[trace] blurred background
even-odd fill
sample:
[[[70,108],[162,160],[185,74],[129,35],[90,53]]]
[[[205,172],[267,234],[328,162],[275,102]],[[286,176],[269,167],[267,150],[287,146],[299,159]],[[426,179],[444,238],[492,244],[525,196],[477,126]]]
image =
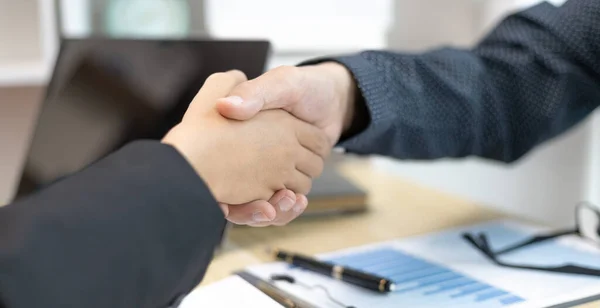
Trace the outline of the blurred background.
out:
[[[49,80],[59,45],[59,36],[78,38],[93,37],[162,38],[203,38],[268,39],[274,44],[267,68],[296,63],[319,55],[349,53],[364,49],[390,49],[410,52],[449,45],[467,48],[474,44],[504,16],[512,11],[525,8],[539,2],[534,0],[310,0],[296,1],[256,0],[96,0],[0,0],[0,204],[8,202],[14,192],[44,88]],[[462,196],[491,207],[556,225],[566,225],[573,222],[573,206],[579,199],[600,203],[600,122],[596,116],[563,136],[538,148],[516,164],[505,165],[478,159],[446,160],[431,162],[393,161],[381,158],[372,158],[374,166],[406,177],[424,185]],[[557,6],[563,1],[553,1]]]

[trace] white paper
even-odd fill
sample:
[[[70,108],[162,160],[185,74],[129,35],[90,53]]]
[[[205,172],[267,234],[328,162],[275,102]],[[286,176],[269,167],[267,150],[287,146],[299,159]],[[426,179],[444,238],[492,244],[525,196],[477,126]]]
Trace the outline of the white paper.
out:
[[[399,291],[384,295],[368,291],[311,272],[291,268],[285,263],[275,263],[250,267],[249,272],[266,280],[273,274],[288,274],[305,284],[314,286],[319,285],[328,289],[333,297],[348,306],[367,307],[429,307],[494,308],[507,307],[514,308],[545,307],[600,294],[600,277],[547,273],[538,271],[510,269],[493,264],[462,238],[463,232],[486,232],[493,250],[505,247],[542,230],[511,221],[497,221],[454,229],[432,234],[354,248],[321,256],[335,263],[344,265],[353,264],[360,269],[371,268],[371,272],[379,272],[395,281]],[[583,245],[581,238],[562,238],[508,254],[502,259],[507,262],[540,266],[573,263],[594,268],[600,268],[600,250]],[[284,282],[276,282],[279,288],[312,302],[320,307],[338,307],[321,293]]]
[[[179,308],[192,308],[221,307],[274,308],[283,308],[279,304],[247,282],[238,276],[231,276],[220,281],[199,288],[190,293],[180,304]]]

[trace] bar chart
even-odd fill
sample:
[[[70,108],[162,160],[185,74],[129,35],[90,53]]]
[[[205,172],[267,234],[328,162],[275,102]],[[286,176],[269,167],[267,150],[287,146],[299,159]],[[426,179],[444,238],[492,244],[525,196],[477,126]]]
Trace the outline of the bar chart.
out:
[[[504,307],[523,302],[524,299],[508,292],[457,272],[440,265],[432,263],[398,250],[389,248],[382,248],[374,250],[331,259],[329,261],[349,267],[389,278],[395,283],[397,288],[393,295],[395,297],[406,297],[401,302],[406,305],[423,303],[430,301],[434,301],[447,307],[454,305],[462,307]]]

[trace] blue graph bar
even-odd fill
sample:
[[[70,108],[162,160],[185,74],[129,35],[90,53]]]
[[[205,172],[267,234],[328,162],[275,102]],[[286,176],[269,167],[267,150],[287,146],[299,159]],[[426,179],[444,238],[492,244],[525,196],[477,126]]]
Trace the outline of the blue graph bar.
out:
[[[516,303],[522,302],[525,300],[517,296],[512,296],[512,295],[508,297],[506,297],[500,300],[500,302],[504,305],[508,305]]]
[[[390,268],[380,271],[380,275],[386,276],[391,278],[403,275],[410,274],[421,271],[429,269],[429,270],[433,269],[440,270],[436,267],[433,267],[428,263],[420,261],[415,261],[398,268],[394,269]]]
[[[386,259],[379,263],[375,264],[369,264],[362,266],[359,264],[354,264],[355,266],[359,266],[364,269],[375,272],[375,271],[379,271],[384,270],[388,271],[391,269],[414,268],[414,266],[422,266],[428,264],[419,260],[414,259],[396,260],[392,260]]]
[[[454,290],[457,288],[462,287],[467,285],[471,285],[477,283],[477,282],[471,279],[467,278],[462,278],[462,279],[443,284],[438,285],[438,289],[436,290],[426,292],[423,294],[428,295],[435,294],[452,290]]]
[[[486,301],[487,300],[508,294],[507,292],[499,290],[494,290],[492,291],[477,295],[476,300],[478,302]]]
[[[392,276],[382,275],[388,277],[398,284],[412,281],[421,278],[437,275],[447,273],[451,273],[451,271],[447,269],[442,269],[434,267],[429,267],[425,269],[416,273],[412,273],[408,275],[398,275]]]
[[[485,290],[492,288],[490,286],[479,283],[478,284],[462,289],[461,292],[451,295],[452,298],[460,297],[469,295]]]

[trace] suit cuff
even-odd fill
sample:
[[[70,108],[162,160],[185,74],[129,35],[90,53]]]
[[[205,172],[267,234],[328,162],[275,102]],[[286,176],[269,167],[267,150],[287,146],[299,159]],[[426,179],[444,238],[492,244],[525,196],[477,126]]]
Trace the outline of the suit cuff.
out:
[[[368,150],[371,139],[374,134],[380,130],[377,128],[386,123],[391,123],[393,119],[386,103],[389,99],[389,92],[382,88],[387,84],[384,73],[367,60],[368,52],[363,52],[358,54],[326,57],[309,60],[301,63],[300,65],[313,65],[325,62],[335,62],[341,64],[349,70],[353,77],[358,87],[356,101],[354,121],[350,130],[344,134],[337,145],[346,151],[358,154],[371,154]]]

